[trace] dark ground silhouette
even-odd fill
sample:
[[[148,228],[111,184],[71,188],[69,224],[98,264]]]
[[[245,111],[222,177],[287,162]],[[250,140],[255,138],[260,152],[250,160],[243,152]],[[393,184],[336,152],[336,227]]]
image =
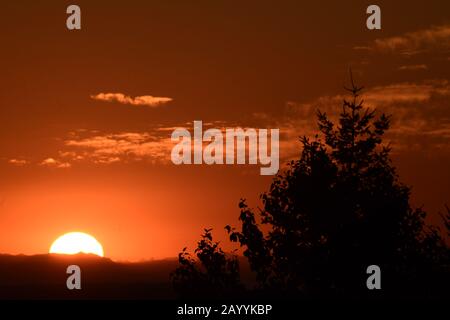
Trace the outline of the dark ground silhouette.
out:
[[[70,256],[43,254],[45,255],[23,256],[0,255],[0,299],[168,299],[174,297],[169,278],[169,274],[176,264],[175,259],[134,263],[118,263],[105,258],[82,254]],[[81,267],[81,290],[68,290],[66,286],[66,280],[69,275],[65,271],[70,264],[75,264]]]
[[[0,300],[30,300],[79,299],[96,300],[123,299],[127,300],[172,299],[176,298],[170,279],[170,274],[176,267],[178,262],[175,258],[169,259],[140,262],[115,262],[107,258],[84,254],[72,255],[43,254],[30,256],[22,255],[0,255]],[[69,275],[65,273],[67,268],[71,263],[81,267],[81,290],[67,290],[66,281]],[[245,261],[240,261],[244,268],[243,278],[250,278],[249,269]]]

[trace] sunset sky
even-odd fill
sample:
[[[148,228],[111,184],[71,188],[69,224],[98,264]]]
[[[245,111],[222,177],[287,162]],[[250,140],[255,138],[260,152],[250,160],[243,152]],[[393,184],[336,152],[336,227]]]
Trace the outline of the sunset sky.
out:
[[[259,166],[176,166],[170,162],[171,132],[178,127],[192,128],[193,120],[201,120],[210,127],[280,128],[281,163],[298,157],[300,151],[297,137],[316,132],[315,113],[317,107],[333,116],[340,111],[350,66],[358,84],[365,86],[365,104],[393,114],[392,127],[387,136],[393,147],[393,157],[402,181],[412,186],[412,202],[430,212],[430,221],[437,223],[446,203],[450,203],[450,1],[376,1],[382,12],[382,31],[370,31],[366,27],[368,1],[167,1],[45,1],[2,1],[0,24],[1,51],[0,110],[0,254],[45,254],[54,240],[66,232],[81,231],[91,234],[101,242],[107,258],[132,261],[173,257],[185,246],[193,247],[204,227],[212,227],[219,239],[225,240],[225,224],[238,225],[238,199],[247,198],[252,206],[258,205],[258,194],[268,189],[272,177],[259,175]],[[82,30],[69,32],[66,27],[66,6],[76,3],[82,9]]]

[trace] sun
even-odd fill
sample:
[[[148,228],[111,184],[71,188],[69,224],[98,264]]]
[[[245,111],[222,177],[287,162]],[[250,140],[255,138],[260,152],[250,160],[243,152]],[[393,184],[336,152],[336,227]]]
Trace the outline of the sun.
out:
[[[92,236],[88,234],[80,232],[71,232],[63,235],[54,241],[50,248],[49,253],[64,254],[76,254],[80,253],[93,254],[103,257],[104,255],[103,248],[101,244]]]

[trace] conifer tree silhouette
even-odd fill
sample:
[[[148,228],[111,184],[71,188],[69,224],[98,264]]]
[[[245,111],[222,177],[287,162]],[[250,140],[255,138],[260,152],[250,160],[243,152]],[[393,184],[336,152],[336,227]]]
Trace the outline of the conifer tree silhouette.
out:
[[[305,137],[299,138],[302,146],[300,159],[289,163],[288,168],[275,177],[268,192],[261,195],[262,207],[256,211],[248,207],[245,200],[239,201],[241,230],[226,226],[231,241],[239,243],[252,269],[256,274],[260,290],[264,292],[283,292],[291,294],[360,296],[370,294],[366,287],[367,267],[374,264],[380,266],[383,276],[383,293],[390,295],[430,295],[443,293],[448,277],[448,248],[443,241],[438,229],[425,225],[426,213],[420,208],[415,209],[409,204],[410,188],[401,183],[390,158],[390,146],[383,143],[383,135],[390,125],[390,117],[364,107],[364,101],[359,97],[363,88],[355,85],[351,76],[350,100],[344,100],[338,123],[333,123],[326,113],[317,112],[319,133],[312,139]]]

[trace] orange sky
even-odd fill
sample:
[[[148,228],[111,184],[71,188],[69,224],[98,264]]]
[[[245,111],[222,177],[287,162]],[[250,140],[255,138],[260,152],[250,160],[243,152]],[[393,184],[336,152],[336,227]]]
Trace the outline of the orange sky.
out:
[[[353,68],[356,80],[366,87],[366,104],[394,114],[392,129],[388,137],[394,145],[394,159],[403,181],[413,186],[413,202],[431,212],[433,222],[450,196],[450,81],[450,4],[438,1],[377,1],[382,10],[382,31],[368,31],[365,27],[367,1],[327,1],[327,5],[310,1],[248,1],[241,3],[226,1],[113,1],[76,1],[82,11],[82,31],[68,31],[65,25],[67,1],[49,1],[44,4],[28,1],[2,3],[0,23],[2,74],[0,81],[0,253],[31,254],[46,252],[55,238],[68,231],[82,231],[92,234],[103,244],[106,256],[119,260],[135,260],[175,256],[186,244],[192,248],[204,227],[214,227],[219,238],[224,239],[226,224],[237,224],[239,198],[246,197],[256,206],[259,193],[269,188],[270,178],[259,176],[259,166],[175,166],[169,162],[171,129],[180,126],[191,128],[193,120],[202,120],[214,127],[280,128],[282,162],[299,154],[297,136],[315,132],[314,112],[318,106],[332,114],[338,112],[349,65]],[[158,104],[133,105],[127,97],[146,96],[169,98]],[[122,93],[110,101],[99,93]]]

